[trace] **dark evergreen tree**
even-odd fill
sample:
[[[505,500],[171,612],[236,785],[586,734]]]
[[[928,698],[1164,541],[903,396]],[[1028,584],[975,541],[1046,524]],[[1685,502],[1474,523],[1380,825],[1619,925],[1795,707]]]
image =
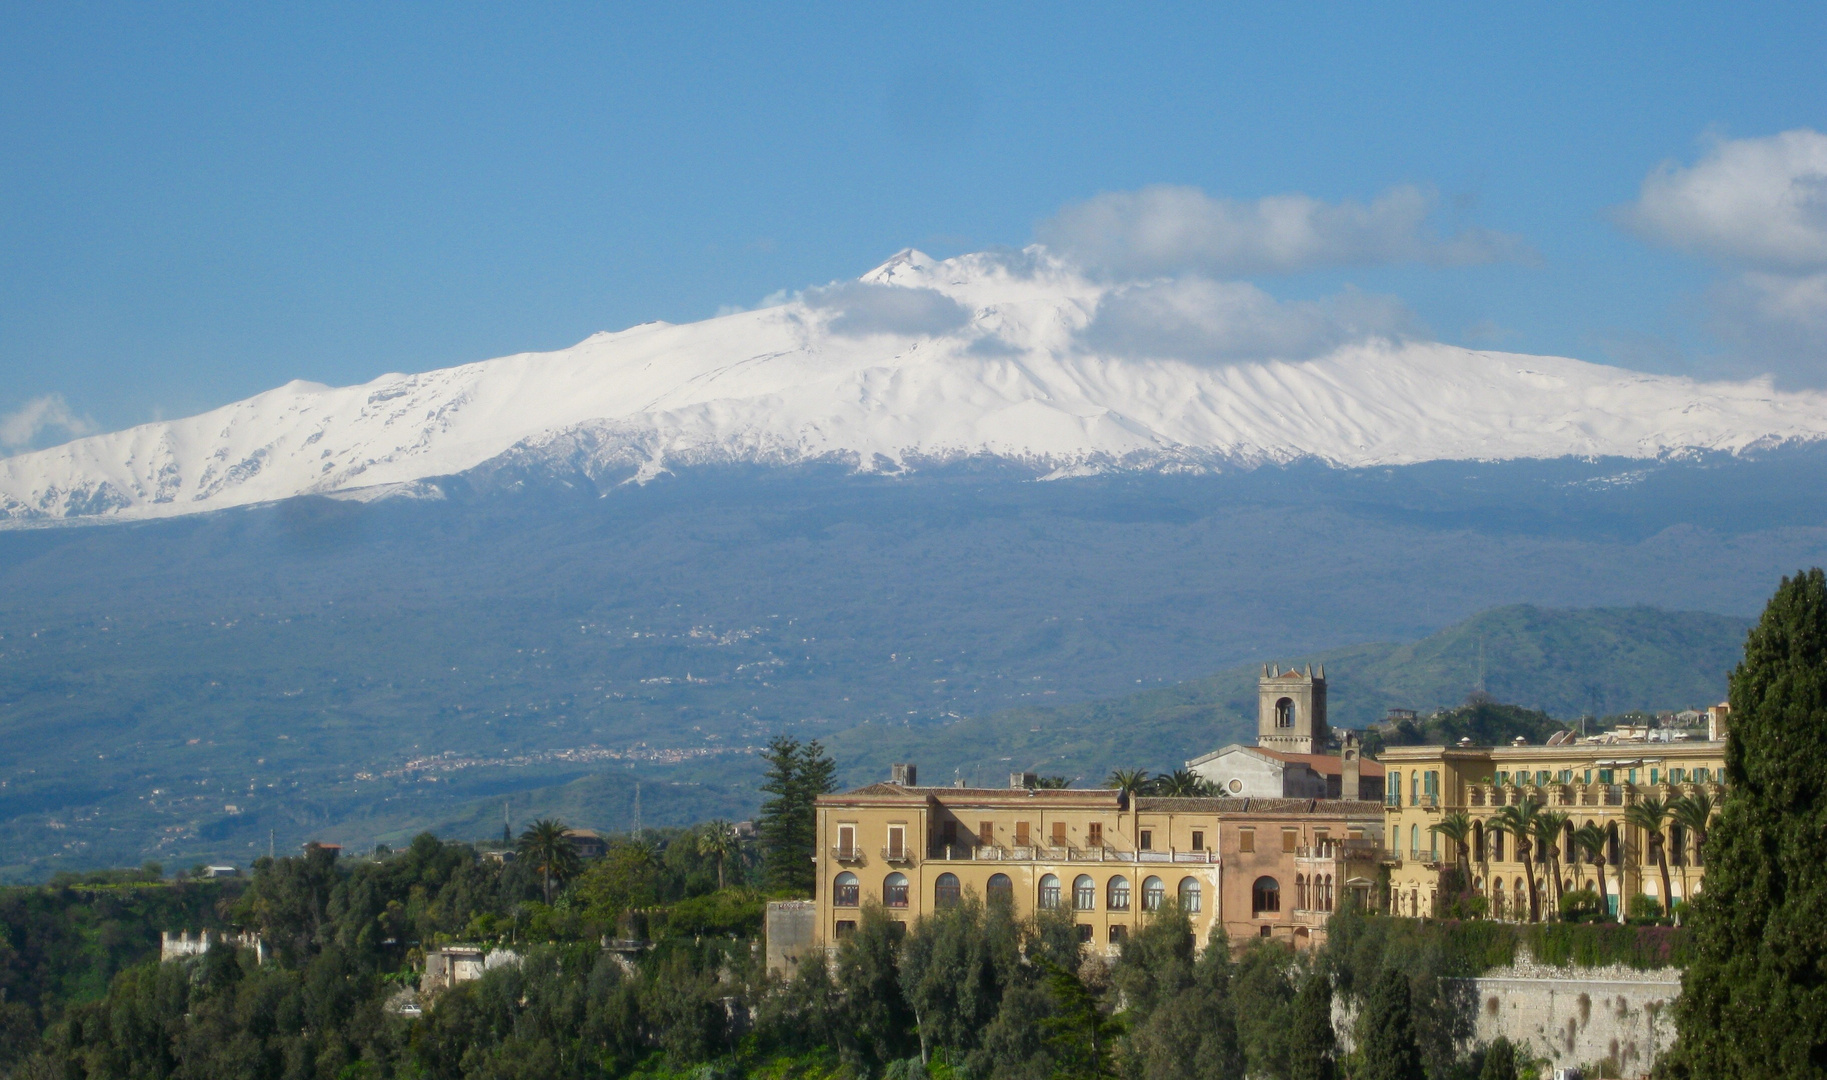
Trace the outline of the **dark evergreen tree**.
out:
[[[816,880],[816,867],[812,860],[816,843],[815,798],[835,789],[835,764],[816,740],[806,743],[784,736],[776,736],[761,755],[769,767],[761,790],[773,796],[763,802],[758,824],[763,857],[763,878],[767,888],[810,895]]]
[[[1500,1037],[1485,1049],[1481,1066],[1477,1080],[1518,1080],[1518,1066],[1514,1047],[1507,1038]]]
[[[1391,968],[1384,971],[1371,987],[1360,1018],[1358,1044],[1363,1058],[1354,1080],[1422,1080],[1424,1072],[1415,1032],[1408,977],[1401,971]]]
[[[1232,981],[1236,1023],[1250,1076],[1285,1077],[1288,1073],[1287,1051],[1290,1045],[1286,1035],[1289,1012],[1295,993],[1289,974],[1292,957],[1286,945],[1258,938],[1253,940],[1238,959]]]
[[[1336,1070],[1336,1038],[1332,1025],[1332,994],[1329,976],[1322,970],[1314,970],[1305,977],[1291,1006],[1288,1029],[1287,1080],[1333,1080]]]
[[[837,952],[835,978],[841,1003],[839,1030],[840,1051],[853,1068],[866,1074],[875,1074],[889,1061],[905,1058],[918,1050],[913,1014],[902,993],[899,976],[899,954],[904,934],[900,923],[891,920],[880,905],[871,903],[863,908],[858,929],[842,942]]]
[[[1052,1014],[1041,1021],[1043,1046],[1055,1062],[1055,1077],[1061,1080],[1095,1080],[1116,1075],[1115,1056],[1118,1040],[1123,1032],[1123,1024],[1104,1012],[1097,997],[1075,973],[1056,967],[1049,970],[1046,985],[1052,999]]]
[[[1730,726],[1725,756],[1726,789],[1721,816],[1708,838],[1706,890],[1683,911],[1696,948],[1674,1008],[1678,1039],[1662,1066],[1667,1076],[1718,1077],[1827,1077],[1827,845],[1827,575],[1819,567],[1783,580],[1746,642],[1744,659],[1730,677]]]

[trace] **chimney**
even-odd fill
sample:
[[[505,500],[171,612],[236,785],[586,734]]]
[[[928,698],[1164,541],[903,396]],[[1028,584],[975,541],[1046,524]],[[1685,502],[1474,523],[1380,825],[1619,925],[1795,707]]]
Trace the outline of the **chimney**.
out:
[[[1038,776],[1033,772],[1011,772],[1009,776],[1009,789],[1014,790],[1030,789],[1036,786]]]
[[[1358,733],[1351,731],[1341,732],[1341,779],[1340,798],[1346,800],[1358,800],[1361,796],[1361,748]]]
[[[890,782],[903,787],[917,787],[917,766],[910,763],[893,763],[891,767],[891,775]]]

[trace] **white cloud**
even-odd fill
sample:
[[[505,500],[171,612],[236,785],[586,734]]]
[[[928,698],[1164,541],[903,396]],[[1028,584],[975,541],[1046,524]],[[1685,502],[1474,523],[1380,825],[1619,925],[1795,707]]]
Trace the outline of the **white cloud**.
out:
[[[31,447],[47,432],[61,431],[65,438],[76,438],[95,432],[96,426],[91,419],[74,414],[61,394],[49,394],[32,399],[14,411],[0,416],[0,446],[11,452]]]
[[[1713,141],[1701,159],[1690,167],[1666,162],[1645,178],[1637,201],[1619,211],[1620,222],[1647,239],[1717,262],[1727,271],[1708,293],[1711,330],[1735,349],[1739,365],[1778,375],[1785,382],[1821,383],[1827,376],[1827,148],[1827,135],[1804,128],[1768,137]]]
[[[935,289],[850,281],[806,290],[802,299],[812,309],[836,313],[828,325],[835,334],[858,337],[882,333],[913,336],[942,334],[963,327],[970,318],[970,312],[956,301]]]
[[[1351,341],[1404,336],[1419,329],[1413,316],[1397,299],[1350,290],[1318,301],[1279,301],[1253,284],[1190,277],[1120,287],[1105,296],[1079,340],[1083,347],[1106,355],[1169,358],[1201,363],[1222,363],[1261,359],[1299,360],[1321,355]]]
[[[1193,187],[1161,185],[1130,192],[1106,193],[1066,207],[1036,229],[1040,241],[1079,264],[1120,274],[1147,275],[1193,271],[1221,275],[1287,273],[1321,267],[1411,262],[1458,265],[1533,258],[1533,253],[1516,237],[1472,227],[1440,239],[1428,225],[1439,200],[1431,193],[1410,184],[1391,188],[1367,204],[1352,200],[1331,204],[1300,194],[1277,195],[1251,201],[1214,198]]]
[[[1646,238],[1707,257],[1773,271],[1802,271],[1827,268],[1827,135],[1803,128],[1769,137],[1715,141],[1701,160],[1688,168],[1666,162],[1644,180],[1637,202],[1621,211],[1622,221]]]

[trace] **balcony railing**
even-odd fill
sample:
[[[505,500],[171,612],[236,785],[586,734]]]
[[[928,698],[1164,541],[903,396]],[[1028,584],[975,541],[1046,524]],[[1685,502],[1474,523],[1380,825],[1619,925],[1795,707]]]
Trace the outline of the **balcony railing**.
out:
[[[885,846],[881,850],[882,858],[889,863],[907,863],[913,861],[913,856],[910,849]]]
[[[833,845],[832,851],[834,859],[840,862],[858,862],[864,860],[864,854],[861,848],[854,846]]]
[[[1071,846],[1017,846],[1007,847],[977,844],[941,843],[931,847],[927,858],[937,861],[1006,862],[1060,862],[1216,864],[1221,861],[1217,851],[1210,849],[1196,851],[1168,850],[1128,851],[1105,847],[1082,848]]]

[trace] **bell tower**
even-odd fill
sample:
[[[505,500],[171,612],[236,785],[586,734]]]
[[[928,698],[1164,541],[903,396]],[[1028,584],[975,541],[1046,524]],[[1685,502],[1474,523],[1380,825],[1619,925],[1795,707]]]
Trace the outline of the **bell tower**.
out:
[[[1302,672],[1291,669],[1284,671],[1277,665],[1265,664],[1259,682],[1259,723],[1257,744],[1264,749],[1297,754],[1326,754],[1328,735],[1326,713],[1326,685],[1323,664],[1316,674],[1311,664]]]

